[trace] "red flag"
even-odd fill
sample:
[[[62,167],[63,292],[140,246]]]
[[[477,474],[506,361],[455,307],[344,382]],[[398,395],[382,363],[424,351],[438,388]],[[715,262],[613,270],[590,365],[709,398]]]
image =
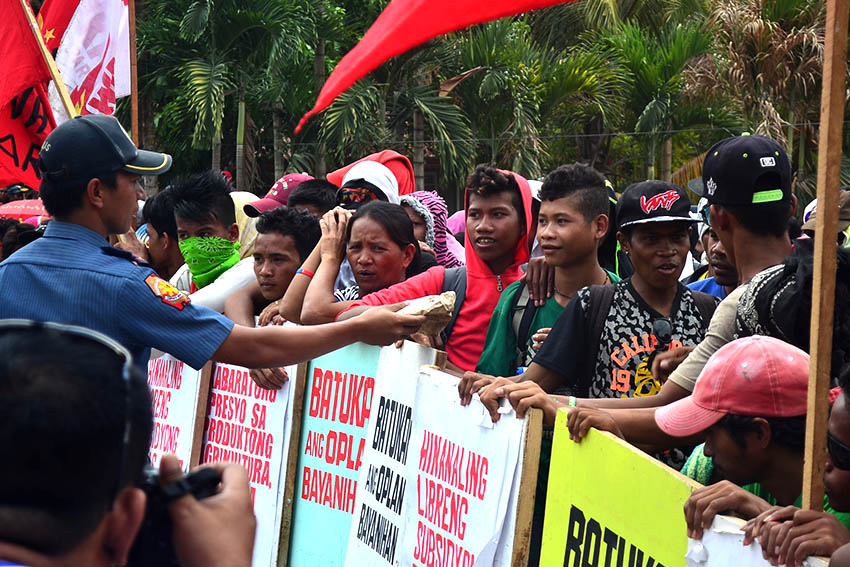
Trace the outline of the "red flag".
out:
[[[4,107],[14,97],[26,89],[36,84],[50,79],[48,68],[42,57],[37,41],[34,36],[20,0],[0,0],[0,14],[3,14],[2,33],[0,33],[0,107]]]
[[[537,9],[571,0],[491,0],[485,3],[478,0],[392,0],[361,40],[338,64],[324,85],[313,108],[301,118],[294,132],[298,133],[311,116],[323,110],[341,93],[358,80],[385,61],[433,38],[472,25]]]
[[[24,91],[0,110],[0,187],[16,183],[23,183],[35,189],[39,189],[41,176],[37,163],[40,149],[44,140],[55,126],[54,117],[48,104],[46,90],[43,84],[39,84]]]
[[[79,4],[79,0],[45,0],[38,14],[37,19],[47,49],[53,52],[59,47],[62,38]]]
[[[47,0],[41,12],[39,21],[43,36],[49,48],[56,49],[55,61],[69,93],[71,101],[78,114],[114,114],[116,99],[130,94],[130,53],[128,0]],[[55,86],[51,85],[48,92],[58,124],[69,118],[60,102]]]

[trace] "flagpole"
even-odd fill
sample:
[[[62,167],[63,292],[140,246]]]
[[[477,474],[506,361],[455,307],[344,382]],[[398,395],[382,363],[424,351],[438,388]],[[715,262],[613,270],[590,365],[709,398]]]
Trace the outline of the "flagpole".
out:
[[[131,137],[135,145],[139,146],[139,112],[138,89],[137,64],[136,27],[136,23],[135,0],[129,0],[128,4],[129,16],[130,65],[131,99]]]
[[[67,115],[71,118],[75,117],[77,113],[72,103],[59,71],[52,56],[46,46],[42,37],[40,29],[32,12],[27,0],[20,0],[20,3],[29,23],[32,32],[39,46],[39,48],[61,100]]]
[[[845,75],[849,5],[848,0],[826,0],[825,48],[822,77],[821,110],[819,132],[817,187],[818,200],[815,233],[810,342],[811,361],[808,392],[803,478],[802,505],[804,509],[822,510],[824,501],[824,467],[826,451],[828,416],[828,393],[831,383],[831,377],[837,373],[838,368],[831,368],[836,270],[836,242],[843,130]]]

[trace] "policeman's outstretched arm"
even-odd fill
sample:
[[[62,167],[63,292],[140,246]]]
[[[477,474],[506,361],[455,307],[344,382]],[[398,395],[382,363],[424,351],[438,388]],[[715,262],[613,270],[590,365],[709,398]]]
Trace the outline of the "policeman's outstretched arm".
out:
[[[346,321],[313,326],[295,327],[290,326],[253,328],[235,326],[212,358],[217,361],[253,368],[266,368],[284,366],[312,359],[352,343],[360,341],[375,345],[388,345],[417,331],[425,320],[425,316],[395,313],[405,305],[401,303],[371,309],[363,314]]]

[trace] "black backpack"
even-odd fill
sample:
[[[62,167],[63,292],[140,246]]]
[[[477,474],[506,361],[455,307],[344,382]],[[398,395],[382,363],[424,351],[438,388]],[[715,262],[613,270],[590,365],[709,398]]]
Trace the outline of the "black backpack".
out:
[[[447,344],[452,332],[462,305],[465,299],[465,295],[467,282],[467,269],[465,265],[460,267],[445,269],[444,280],[441,292],[452,291],[456,292],[456,297],[451,320],[441,334],[443,345]]]

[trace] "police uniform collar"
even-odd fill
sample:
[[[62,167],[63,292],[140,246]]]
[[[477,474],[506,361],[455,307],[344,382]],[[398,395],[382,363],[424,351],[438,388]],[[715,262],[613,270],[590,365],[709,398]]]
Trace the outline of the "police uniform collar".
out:
[[[102,246],[101,249],[105,254],[127,260],[138,266],[146,267],[150,267],[146,261],[129,251],[110,246]]]
[[[102,247],[109,244],[105,238],[97,232],[80,224],[51,220],[45,230],[44,237],[49,238],[58,238],[71,239],[85,242],[98,247]]]

